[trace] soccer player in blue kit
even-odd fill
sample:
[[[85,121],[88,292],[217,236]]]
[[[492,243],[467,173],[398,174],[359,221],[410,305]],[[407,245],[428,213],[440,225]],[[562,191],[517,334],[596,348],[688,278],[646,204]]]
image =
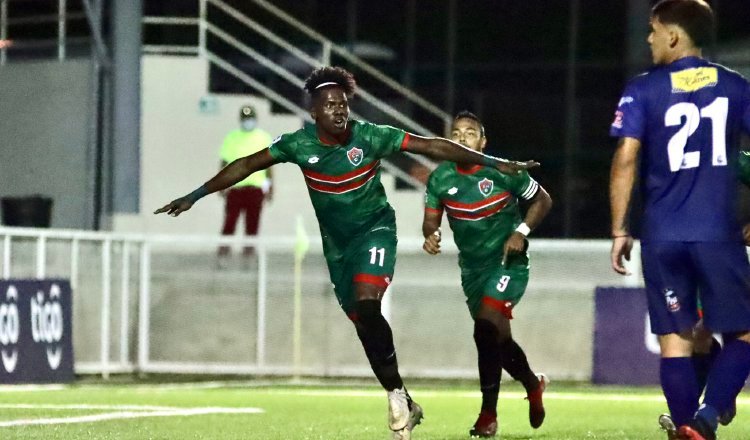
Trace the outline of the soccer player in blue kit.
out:
[[[633,243],[626,221],[640,151],[640,183],[644,199],[643,230],[641,240],[642,260],[652,331],[658,335],[661,349],[660,378],[672,419],[679,429],[667,432],[671,439],[714,440],[720,416],[733,408],[734,402],[750,372],[750,268],[739,223],[736,218],[737,173],[733,163],[738,156],[741,131],[750,132],[750,84],[738,73],[703,59],[701,47],[709,41],[713,26],[713,11],[704,0],[662,0],[652,8],[648,40],[655,66],[629,82],[620,100],[610,132],[619,142],[612,161],[610,189],[612,247],[611,262],[615,272],[626,274],[622,258],[629,259]],[[703,311],[703,323],[710,331],[722,333],[725,345],[710,368],[703,403],[699,406],[700,391],[692,356],[694,342],[693,329],[698,320],[697,302],[698,290]]]

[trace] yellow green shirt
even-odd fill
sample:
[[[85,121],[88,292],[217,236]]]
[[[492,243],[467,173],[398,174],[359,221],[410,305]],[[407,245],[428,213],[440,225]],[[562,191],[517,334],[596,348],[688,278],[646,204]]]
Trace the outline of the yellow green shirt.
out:
[[[257,128],[251,131],[247,131],[239,129],[234,130],[228,134],[225,138],[220,151],[220,159],[228,164],[238,159],[255,153],[269,146],[272,140],[271,136],[263,130]],[[252,174],[245,179],[237,183],[234,187],[243,187],[248,186],[261,187],[267,176],[266,170],[262,170]]]

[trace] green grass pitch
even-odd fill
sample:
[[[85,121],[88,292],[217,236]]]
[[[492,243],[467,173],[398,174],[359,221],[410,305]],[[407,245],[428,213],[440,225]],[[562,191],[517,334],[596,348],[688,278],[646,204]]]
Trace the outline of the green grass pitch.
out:
[[[285,439],[361,440],[390,439],[386,423],[386,399],[383,391],[371,385],[345,386],[337,383],[297,386],[280,383],[238,382],[204,382],[191,384],[89,384],[50,388],[0,387],[0,439],[138,439],[239,439],[280,440]],[[657,416],[667,408],[657,388],[610,388],[557,384],[553,382],[545,396],[547,419],[539,430],[530,429],[527,419],[527,405],[520,388],[516,383],[504,384],[499,403],[500,439],[572,439],[666,439],[656,424]],[[467,385],[452,386],[432,383],[412,385],[411,394],[425,409],[425,420],[413,433],[413,440],[430,439],[450,440],[469,439],[468,430],[474,421],[480,401],[479,392]],[[721,440],[750,439],[750,425],[745,420],[750,400],[741,397],[735,422],[719,432]]]

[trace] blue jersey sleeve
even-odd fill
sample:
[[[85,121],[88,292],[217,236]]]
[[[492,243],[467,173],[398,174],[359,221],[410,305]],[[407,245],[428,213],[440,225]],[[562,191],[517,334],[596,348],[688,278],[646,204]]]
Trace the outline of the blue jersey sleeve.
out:
[[[750,82],[746,82],[745,86],[745,90],[743,104],[743,123],[744,129],[746,134],[750,135]]]
[[[610,128],[610,135],[614,137],[630,137],[639,139],[643,138],[646,129],[645,108],[645,103],[639,90],[635,82],[631,82],[625,89],[618,105],[615,116]]]

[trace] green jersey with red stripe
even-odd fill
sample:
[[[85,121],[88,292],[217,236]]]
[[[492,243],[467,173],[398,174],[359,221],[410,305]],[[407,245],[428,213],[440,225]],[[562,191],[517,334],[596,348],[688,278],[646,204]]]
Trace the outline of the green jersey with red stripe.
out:
[[[300,130],[282,135],[274,140],[269,148],[270,153],[277,161],[294,163],[299,166],[304,176],[312,203],[324,238],[330,238],[340,245],[367,231],[379,220],[390,218],[395,230],[395,218],[380,180],[380,159],[404,148],[408,140],[408,133],[397,128],[353,120],[349,120],[351,134],[346,145],[330,145],[318,139],[315,124],[307,124]]]
[[[462,269],[473,269],[499,264],[503,255],[504,242],[522,221],[520,210],[518,206],[518,198],[529,200],[535,196],[539,188],[539,184],[524,171],[514,176],[504,174],[494,168],[480,166],[462,167],[450,162],[444,162],[431,174],[428,182],[425,199],[426,209],[442,213],[445,209],[459,252],[459,263]],[[526,254],[513,257],[509,264],[529,264]]]

